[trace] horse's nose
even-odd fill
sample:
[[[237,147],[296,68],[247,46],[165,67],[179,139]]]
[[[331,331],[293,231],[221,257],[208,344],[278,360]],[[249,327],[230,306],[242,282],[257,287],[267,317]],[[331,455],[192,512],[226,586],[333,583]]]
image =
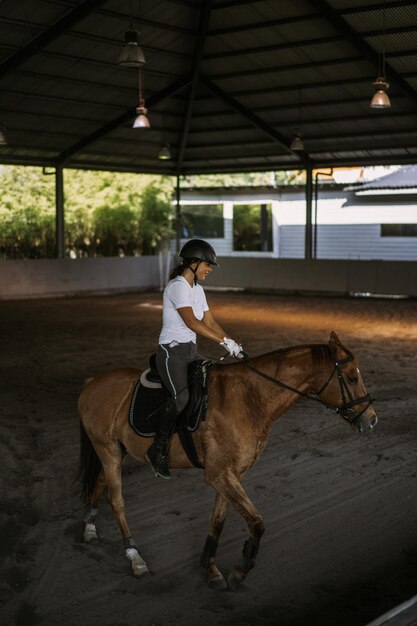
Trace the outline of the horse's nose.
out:
[[[369,428],[372,429],[377,425],[378,421],[378,419],[376,415],[373,417],[372,417],[369,423]]]

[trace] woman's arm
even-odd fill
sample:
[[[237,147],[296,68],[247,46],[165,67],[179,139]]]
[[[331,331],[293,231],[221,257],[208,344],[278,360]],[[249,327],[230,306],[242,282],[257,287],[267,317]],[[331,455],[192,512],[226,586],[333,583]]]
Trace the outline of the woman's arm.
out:
[[[202,321],[198,320],[195,316],[192,307],[182,307],[177,309],[178,312],[186,325],[195,333],[206,337],[215,341],[218,343],[222,343],[225,336],[227,336],[223,330],[214,320],[213,315],[206,316],[210,311],[206,311]],[[207,322],[209,318],[210,323]]]
[[[221,334],[222,337],[226,337],[228,336],[225,331],[217,322],[212,314],[210,310],[208,310],[204,312],[203,321],[203,323],[213,330]]]

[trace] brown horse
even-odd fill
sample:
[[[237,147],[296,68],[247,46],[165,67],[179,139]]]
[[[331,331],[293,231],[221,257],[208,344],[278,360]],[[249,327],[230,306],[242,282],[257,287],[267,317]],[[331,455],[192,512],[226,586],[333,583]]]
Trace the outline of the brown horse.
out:
[[[264,449],[274,421],[302,396],[315,400],[334,410],[360,431],[373,428],[378,423],[371,396],[367,395],[354,355],[342,345],[336,334],[332,331],[328,344],[302,345],[279,350],[243,362],[213,367],[210,371],[208,390],[208,407],[206,419],[192,436],[199,458],[204,467],[204,479],[217,491],[207,539],[200,561],[210,586],[217,588],[235,587],[254,566],[260,540],[264,532],[263,519],[244,491],[241,481],[249,468],[253,467]],[[136,369],[117,369],[88,380],[79,398],[81,429],[80,476],[83,494],[89,505],[85,518],[84,541],[97,539],[95,521],[99,499],[106,486],[109,500],[123,537],[126,556],[132,561],[133,574],[140,575],[148,571],[127,525],[121,487],[121,469],[123,457],[128,453],[141,463],[146,464],[145,454],[152,440],[136,435],[128,421],[128,409],[134,386],[141,372]],[[230,573],[227,582],[216,566],[215,553],[230,503],[246,521],[250,535],[244,546],[241,561]],[[177,435],[173,435],[169,452],[170,468],[192,468]]]

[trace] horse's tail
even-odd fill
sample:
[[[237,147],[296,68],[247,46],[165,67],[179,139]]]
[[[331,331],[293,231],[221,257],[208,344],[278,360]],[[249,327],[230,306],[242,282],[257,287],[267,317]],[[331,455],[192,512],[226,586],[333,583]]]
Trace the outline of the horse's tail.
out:
[[[80,449],[79,466],[77,476],[77,480],[80,485],[80,491],[82,500],[86,503],[89,503],[96,483],[101,470],[102,470],[102,464],[87,434],[81,421],[80,422]]]

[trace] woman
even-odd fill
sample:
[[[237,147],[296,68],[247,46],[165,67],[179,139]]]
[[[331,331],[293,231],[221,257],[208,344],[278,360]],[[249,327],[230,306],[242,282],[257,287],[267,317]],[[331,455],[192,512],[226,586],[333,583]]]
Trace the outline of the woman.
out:
[[[204,240],[192,239],[185,244],[180,252],[181,262],[171,273],[170,278],[163,295],[163,324],[156,356],[157,369],[164,383],[172,396],[171,402],[167,403],[159,421],[157,434],[145,457],[151,465],[156,476],[170,478],[167,462],[169,440],[174,428],[177,415],[186,407],[189,397],[187,374],[189,364],[198,358],[196,343],[197,334],[209,338],[223,346],[232,356],[239,357],[242,352],[242,347],[227,335],[220,325],[215,320],[208,306],[204,291],[198,282],[204,280],[212,270],[212,266],[217,265],[216,254],[212,246]]]

